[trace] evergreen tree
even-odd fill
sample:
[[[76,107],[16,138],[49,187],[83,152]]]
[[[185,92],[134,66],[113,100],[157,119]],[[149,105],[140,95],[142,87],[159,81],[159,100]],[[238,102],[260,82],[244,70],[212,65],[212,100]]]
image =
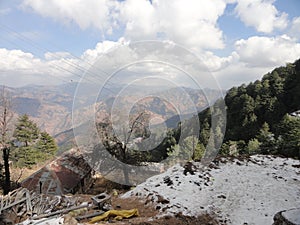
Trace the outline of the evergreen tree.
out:
[[[235,156],[239,155],[239,153],[243,148],[244,150],[244,145],[245,145],[244,141],[228,141],[222,144],[222,145],[219,153],[223,155],[230,155]]]
[[[258,153],[258,152],[260,148],[261,143],[255,138],[252,139],[248,142],[247,147],[246,149],[248,154],[253,154]]]
[[[205,148],[203,144],[199,142],[198,138],[197,137],[193,135],[193,136],[186,137],[181,144],[181,145],[174,149],[178,151],[172,152],[168,155],[171,156],[182,158],[180,159],[194,160],[196,161],[201,159],[205,152]]]
[[[27,114],[23,114],[25,115],[21,115],[18,119],[14,133],[14,137],[17,145],[19,146],[23,146],[27,147],[31,145],[35,142],[37,141],[40,132],[36,124],[31,120],[29,118]]]
[[[204,124],[201,124],[201,130],[199,138],[199,140],[204,146],[208,146],[207,145],[209,141],[210,135],[210,125],[207,119],[204,119],[206,120],[202,123]]]
[[[29,119],[28,115],[24,114],[26,115],[21,115],[18,119],[13,136],[14,136],[14,145],[15,147],[13,151],[13,158],[18,166],[23,167],[30,167],[35,164],[50,158],[56,153],[57,149],[56,143],[52,137],[48,133],[40,131],[36,123]]]
[[[204,145],[202,143],[198,142],[196,146],[193,158],[194,161],[198,161],[201,160],[204,155],[206,150]]]
[[[30,168],[38,162],[40,158],[40,154],[39,153],[34,147],[30,146],[21,146],[15,149],[14,148],[13,154],[14,154],[13,156],[17,166],[23,168],[21,167],[26,167]]]
[[[272,153],[276,153],[276,141],[274,135],[270,130],[268,123],[265,122],[262,126],[257,136],[256,135],[257,140],[261,143],[259,148],[261,153],[264,154]]]
[[[41,132],[40,135],[39,139],[36,145],[37,150],[39,151],[41,160],[46,160],[54,156],[58,149],[57,144],[56,144],[54,139],[46,132]]]
[[[299,118],[286,114],[281,121],[277,128],[277,129],[280,134],[278,138],[279,146],[279,153],[286,156],[296,157],[300,157],[300,118]]]

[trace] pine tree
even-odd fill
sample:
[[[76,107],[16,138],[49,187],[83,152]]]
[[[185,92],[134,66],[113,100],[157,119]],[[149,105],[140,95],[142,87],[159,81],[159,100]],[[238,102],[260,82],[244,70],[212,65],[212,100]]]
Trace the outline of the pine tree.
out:
[[[274,137],[274,135],[270,130],[268,123],[265,122],[262,126],[257,136],[256,135],[257,140],[261,143],[259,148],[262,154],[275,153],[276,153],[276,141]]]
[[[209,123],[207,119],[204,119],[206,120],[202,123],[204,124],[201,124],[201,129],[199,137],[200,142],[205,146],[207,146],[208,142],[209,142],[210,134],[210,127]]]
[[[46,132],[41,132],[40,135],[39,139],[36,145],[36,147],[40,154],[40,156],[42,160],[46,160],[54,156],[57,151],[58,148],[56,142],[55,144],[55,140]]]
[[[32,144],[37,140],[39,136],[39,132],[40,132],[36,124],[32,120],[31,121],[26,113],[18,118],[18,122],[17,122],[14,134],[15,140],[17,145],[27,147]]]
[[[281,121],[277,128],[279,134],[280,133],[279,138],[278,136],[279,148],[279,153],[284,155],[287,156],[296,157],[300,157],[300,119],[296,117],[291,116],[287,114],[286,114]]]
[[[255,138],[254,138],[250,140],[249,141],[246,148],[248,154],[254,154],[258,152],[259,151],[260,145],[261,143]]]
[[[17,165],[21,167],[25,166],[26,167],[30,167],[35,164],[46,160],[50,158],[55,154],[57,150],[57,146],[53,138],[46,132],[41,132],[38,127],[36,123],[29,119],[28,115],[26,114],[19,117],[16,126],[14,133],[14,142],[15,148],[13,154]]]

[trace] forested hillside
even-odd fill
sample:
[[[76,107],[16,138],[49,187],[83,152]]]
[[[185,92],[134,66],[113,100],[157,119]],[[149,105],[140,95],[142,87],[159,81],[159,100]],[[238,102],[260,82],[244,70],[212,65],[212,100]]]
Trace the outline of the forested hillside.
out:
[[[200,128],[198,142],[194,143],[194,138],[195,132],[193,129],[194,125],[192,120],[188,120],[180,122],[177,128],[169,130],[167,137],[164,140],[152,153],[155,161],[174,155],[181,158],[185,155],[192,159],[197,160],[201,159],[209,142],[215,149],[219,148],[223,136],[221,132],[226,123],[225,135],[219,153],[223,155],[254,154],[273,154],[291,157],[299,157],[300,151],[300,118],[298,110],[300,110],[300,59],[293,63],[289,63],[284,67],[280,67],[267,74],[260,80],[232,88],[228,91],[225,97],[226,113],[226,121],[220,119],[212,130],[211,128],[212,111],[216,114],[222,110],[220,106],[222,101],[218,101],[211,107],[204,110],[198,114],[200,124]],[[180,137],[184,142],[179,144]]]
[[[225,97],[225,102],[227,109],[227,123],[225,137],[221,150],[223,154],[253,153],[274,154],[279,154],[287,156],[299,157],[300,141],[300,117],[292,113],[300,110],[300,59],[293,63],[288,64],[284,67],[280,67],[267,74],[261,79],[247,85],[244,84],[238,87],[234,87],[230,89]],[[207,111],[199,114],[199,118],[203,118]]]

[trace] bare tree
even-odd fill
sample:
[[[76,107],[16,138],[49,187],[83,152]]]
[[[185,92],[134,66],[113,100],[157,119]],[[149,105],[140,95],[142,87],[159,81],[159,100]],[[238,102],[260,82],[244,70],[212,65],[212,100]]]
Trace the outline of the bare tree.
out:
[[[129,128],[126,129],[123,123],[120,122],[121,126],[120,128],[121,134],[117,135],[114,130],[112,126],[111,121],[107,120],[98,124],[98,128],[101,140],[106,149],[115,157],[123,163],[123,169],[122,167],[124,178],[125,184],[129,185],[130,184],[128,167],[127,164],[137,164],[142,161],[141,157],[137,153],[138,151],[133,152],[129,147],[131,143],[134,138],[133,135],[143,136],[147,136],[147,127],[149,116],[146,112],[142,111],[136,116],[132,117],[129,123]]]
[[[6,194],[10,191],[11,187],[10,170],[9,166],[10,150],[11,147],[9,134],[11,129],[11,123],[13,118],[12,103],[11,97],[7,91],[6,91],[4,85],[3,87],[0,94],[0,134],[0,148],[2,152],[3,162],[4,162],[5,178],[3,186],[4,194]]]

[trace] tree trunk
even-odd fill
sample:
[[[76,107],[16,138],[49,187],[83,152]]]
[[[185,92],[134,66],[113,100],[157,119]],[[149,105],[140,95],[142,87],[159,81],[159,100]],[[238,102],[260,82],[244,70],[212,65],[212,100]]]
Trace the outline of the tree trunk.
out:
[[[5,195],[9,193],[11,189],[10,171],[9,164],[9,157],[10,151],[9,147],[5,146],[3,150],[4,170],[5,168],[5,180],[3,188],[4,192]]]
[[[192,160],[195,160],[195,137],[193,134],[192,139]]]
[[[126,186],[130,186],[129,180],[129,176],[128,165],[127,164],[123,164],[123,172],[125,184]]]
[[[128,162],[127,159],[128,155],[127,157],[127,148],[126,144],[122,147],[121,152],[122,157],[123,169],[124,181],[126,186],[129,186],[130,185],[129,180]]]

